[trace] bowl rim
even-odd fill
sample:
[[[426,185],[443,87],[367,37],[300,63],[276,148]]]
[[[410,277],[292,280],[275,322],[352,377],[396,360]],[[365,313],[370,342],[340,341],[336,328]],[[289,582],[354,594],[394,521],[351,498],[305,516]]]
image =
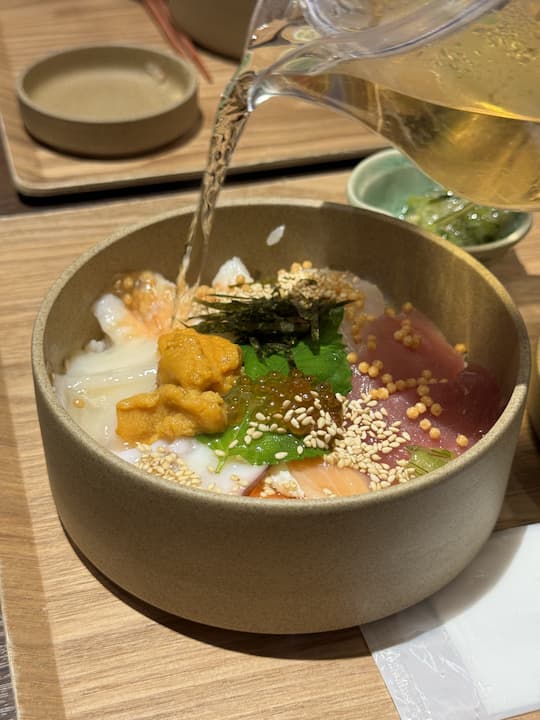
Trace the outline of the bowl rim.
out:
[[[502,412],[489,431],[464,453],[453,460],[449,470],[446,466],[406,483],[386,488],[382,491],[334,498],[330,502],[307,498],[298,504],[286,499],[275,499],[269,502],[264,499],[215,493],[201,489],[178,485],[143,472],[96,441],[76,423],[58,401],[45,364],[43,340],[48,315],[64,286],[91,258],[131,233],[173,217],[194,214],[197,205],[189,205],[181,209],[170,210],[156,215],[149,219],[120,228],[83,252],[59,275],[45,295],[35,318],[31,341],[31,359],[34,382],[39,387],[50,412],[56,415],[67,435],[127,477],[135,485],[158,488],[172,497],[204,503],[217,507],[226,507],[254,513],[294,514],[309,512],[324,515],[356,511],[362,507],[385,503],[392,504],[443,483],[451,482],[454,477],[477,463],[482,455],[498,442],[499,432],[511,424],[516,414],[523,412],[526,402],[531,366],[530,344],[524,320],[508,292],[499,280],[477,260],[462,249],[443,239],[415,228],[416,232],[432,240],[470,266],[490,284],[511,316],[518,335],[519,359],[515,385]],[[374,212],[344,204],[299,198],[257,198],[256,204],[267,206],[284,205],[288,207],[331,208],[356,214],[360,217]],[[233,199],[219,204],[217,209],[248,206],[245,199]],[[388,215],[386,221],[391,224],[403,222]]]
[[[399,218],[395,214],[359,199],[354,191],[358,176],[383,159],[388,157],[403,160],[393,168],[404,167],[410,167],[430,180],[434,186],[442,188],[442,186],[423,172],[406,154],[396,148],[391,147],[376,152],[365,157],[352,169],[347,181],[347,194],[348,202],[354,207],[363,208],[405,222],[409,221]],[[462,246],[469,253],[487,254],[513,245],[520,241],[530,231],[533,221],[533,216],[531,212],[516,210],[509,210],[517,219],[516,227],[509,233],[496,240],[480,244],[474,244]],[[434,237],[441,237],[435,233],[429,233]]]
[[[15,83],[16,93],[20,103],[37,113],[52,120],[67,122],[76,126],[103,127],[112,127],[137,123],[159,118],[169,113],[179,110],[190,102],[198,91],[199,81],[196,72],[189,62],[172,53],[157,47],[149,46],[133,43],[123,43],[111,42],[79,45],[47,53],[29,64],[17,77]],[[48,111],[28,94],[25,88],[25,82],[32,72],[41,66],[59,57],[65,56],[66,58],[87,52],[97,53],[109,50],[117,51],[121,54],[135,51],[147,55],[149,60],[153,57],[168,61],[182,71],[186,81],[186,89],[182,97],[174,102],[164,106],[159,110],[149,113],[143,113],[122,119],[113,119],[107,120],[91,118],[76,117],[66,114]]]

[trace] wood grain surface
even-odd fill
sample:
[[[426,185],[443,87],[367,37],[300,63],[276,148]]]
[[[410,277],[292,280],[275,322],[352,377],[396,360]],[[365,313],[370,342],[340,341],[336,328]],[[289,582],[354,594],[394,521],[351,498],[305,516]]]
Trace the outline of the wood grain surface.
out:
[[[19,192],[32,196],[49,195],[110,187],[120,187],[200,177],[205,166],[210,130],[219,97],[236,66],[234,62],[204,52],[200,52],[213,77],[211,85],[200,77],[200,102],[203,123],[189,135],[162,149],[136,158],[124,160],[103,160],[75,158],[39,145],[26,132],[19,114],[15,90],[16,79],[26,66],[48,53],[79,45],[106,43],[133,43],[171,50],[140,3],[135,0],[33,0],[10,0],[0,3],[0,92],[1,128],[12,181]],[[246,130],[232,164],[231,173],[298,165],[345,157],[358,157],[366,152],[387,144],[381,137],[364,128],[356,121],[338,113],[290,98],[276,98],[257,109]]]
[[[33,397],[29,351],[32,322],[42,297],[54,279],[81,251],[119,228],[191,202],[195,195],[166,195],[154,199],[93,206],[86,209],[0,218],[0,316],[2,320],[2,376],[0,425],[2,456],[0,466],[0,543],[2,547],[2,601],[20,720],[253,720],[397,720],[397,714],[358,628],[310,636],[255,636],[209,628],[166,615],[135,600],[97,576],[77,554],[62,532],[49,490]],[[540,333],[540,232],[538,223],[519,247],[493,266],[494,273],[503,281],[521,309],[533,340]],[[500,521],[499,528],[540,521],[540,450],[525,419]],[[223,197],[283,196],[345,201],[345,172],[293,180],[278,180],[226,191]],[[528,720],[540,720],[540,712],[527,714]]]

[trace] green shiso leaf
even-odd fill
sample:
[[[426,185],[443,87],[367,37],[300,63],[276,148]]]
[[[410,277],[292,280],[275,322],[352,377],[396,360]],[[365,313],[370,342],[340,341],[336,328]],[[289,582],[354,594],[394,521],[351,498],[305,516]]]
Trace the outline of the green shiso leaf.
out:
[[[290,462],[288,461],[317,457],[324,454],[323,450],[303,446],[303,438],[289,434],[280,434],[273,432],[266,432],[256,441],[246,444],[245,439],[251,416],[247,414],[240,424],[228,428],[224,433],[215,435],[198,435],[196,439],[205,444],[214,451],[219,450],[226,454],[220,457],[216,469],[219,473],[227,459],[234,457],[240,457],[254,465],[269,465]],[[286,453],[285,457],[275,458],[276,453]],[[237,443],[234,448],[230,448],[230,444],[236,440]],[[299,455],[298,450],[299,445],[303,447],[303,452]]]
[[[441,448],[430,448],[414,445],[406,447],[410,454],[410,458],[407,467],[414,469],[416,476],[424,475],[445,465],[457,456],[456,454],[448,450]]]
[[[246,373],[251,379],[256,380],[270,372],[275,371],[284,375],[288,375],[290,367],[287,358],[279,354],[274,354],[262,357],[258,355],[256,349],[249,345],[242,345],[243,361],[244,369]]]
[[[325,381],[331,384],[334,392],[347,395],[352,388],[351,379],[352,373],[347,357],[347,352],[343,343],[339,329],[343,316],[343,308],[333,308],[323,319],[320,328],[320,338],[318,342],[307,340],[298,342],[296,346],[292,348],[292,355],[295,366],[306,375],[314,377],[319,381]]]

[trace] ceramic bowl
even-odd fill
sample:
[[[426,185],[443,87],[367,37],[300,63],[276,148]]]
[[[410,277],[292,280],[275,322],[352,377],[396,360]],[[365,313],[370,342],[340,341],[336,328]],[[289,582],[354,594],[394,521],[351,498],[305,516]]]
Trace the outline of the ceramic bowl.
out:
[[[398,217],[410,196],[428,193],[434,190],[442,190],[442,187],[422,172],[406,157],[396,149],[388,149],[373,154],[362,161],[355,167],[348,180],[347,189],[348,200],[352,205]],[[500,239],[486,244],[470,245],[465,248],[470,254],[483,262],[487,262],[499,258],[522,239],[530,230],[532,223],[532,214],[523,212],[514,212],[510,231]]]
[[[200,116],[197,99],[198,85],[196,73],[190,64],[171,54],[148,48],[126,45],[96,45],[70,49],[49,55],[39,60],[26,69],[17,81],[17,94],[21,113],[26,129],[37,140],[63,152],[90,157],[125,157],[147,152],[176,140],[194,127]]]
[[[349,269],[377,283],[396,304],[409,300],[428,314],[452,342],[465,341],[473,359],[496,375],[507,403],[503,413],[486,436],[450,465],[409,483],[360,496],[302,501],[260,499],[223,495],[176,485],[146,474],[101,447],[77,426],[56,400],[51,377],[62,370],[65,358],[97,336],[98,328],[89,308],[118,271],[150,268],[174,279],[183,249],[178,239],[186,237],[193,212],[185,210],[121,232],[89,250],[61,275],[44,300],[35,323],[32,352],[35,391],[51,489],[65,531],[86,558],[117,585],[150,604],[191,620],[230,629],[267,633],[309,633],[344,628],[380,618],[420,601],[449,582],[472,560],[491,533],[502,505],[525,402],[530,361],[526,329],[507,292],[483,266],[457,247],[384,215],[341,205],[304,201],[268,200],[220,206],[213,229],[219,239],[204,271],[208,282],[224,259],[234,253],[242,257],[252,272],[273,270],[309,256],[315,265]],[[276,246],[266,243],[270,231],[285,224],[285,235]]]
[[[532,368],[530,391],[528,401],[528,410],[531,422],[538,438],[540,439],[540,337],[536,342]]]
[[[208,0],[169,0],[169,7],[171,15],[176,26],[184,31],[197,43],[211,51],[237,60],[241,59],[246,42],[251,16],[255,8],[256,0]]]

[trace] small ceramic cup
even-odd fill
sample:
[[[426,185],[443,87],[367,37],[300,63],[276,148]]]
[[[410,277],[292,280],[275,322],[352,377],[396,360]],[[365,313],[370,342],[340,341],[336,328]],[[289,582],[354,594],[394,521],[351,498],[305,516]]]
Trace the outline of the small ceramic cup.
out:
[[[358,164],[351,173],[346,187],[349,204],[399,218],[408,198],[412,196],[423,195],[443,188],[424,173],[397,149],[386,149],[369,156]],[[465,246],[465,250],[482,262],[492,261],[499,258],[520,241],[530,230],[532,223],[532,214],[523,212],[515,212],[511,229],[504,237],[489,243]]]

